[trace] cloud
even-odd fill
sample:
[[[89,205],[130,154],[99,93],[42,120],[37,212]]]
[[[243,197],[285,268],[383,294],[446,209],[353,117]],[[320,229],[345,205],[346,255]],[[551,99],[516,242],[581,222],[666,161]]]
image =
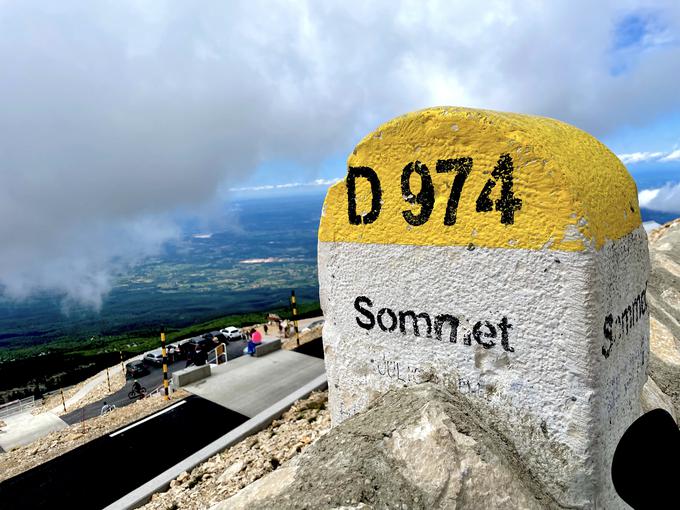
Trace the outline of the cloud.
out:
[[[285,189],[307,187],[326,187],[334,184],[342,180],[342,178],[337,178],[333,179],[315,179],[314,181],[301,183],[299,182],[287,183],[272,185],[253,186],[233,188],[228,189],[231,192],[256,191],[265,191],[281,189]]]
[[[639,195],[639,203],[640,207],[662,212],[672,213],[676,213],[680,214],[680,183],[668,184],[661,188],[640,190]]]
[[[620,154],[618,155],[619,159],[625,164],[632,164],[649,161],[658,160],[667,154],[663,152],[634,152],[636,153]]]
[[[680,148],[669,153],[660,159],[660,161],[665,162],[669,162],[680,161]]]
[[[671,162],[680,161],[680,149],[667,152],[637,152],[617,155],[624,164],[634,164],[644,162],[655,161],[664,163]]]
[[[70,300],[98,305],[117,274],[177,234],[170,218],[175,209],[194,211],[216,196],[219,189],[237,188],[263,162],[286,160],[310,169],[331,155],[348,153],[356,142],[379,123],[405,112],[441,103],[539,114],[561,119],[601,136],[622,125],[640,126],[680,107],[675,77],[680,75],[680,48],[673,36],[680,25],[680,6],[675,2],[660,2],[633,23],[639,10],[635,3],[621,2],[428,2],[207,1],[202,3],[115,1],[0,1],[0,95],[3,101],[0,138],[0,288],[13,297],[54,290]]]

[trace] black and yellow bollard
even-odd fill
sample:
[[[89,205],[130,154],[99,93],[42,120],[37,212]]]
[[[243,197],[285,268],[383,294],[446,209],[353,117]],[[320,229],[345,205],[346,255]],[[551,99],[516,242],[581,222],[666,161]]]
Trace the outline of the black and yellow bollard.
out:
[[[300,344],[299,332],[297,316],[296,299],[294,289],[291,292],[291,305],[294,324],[294,328],[295,332],[297,345],[299,346]]]
[[[64,398],[63,389],[60,389],[61,398],[62,402],[62,406],[63,406],[64,413],[66,413],[65,399]]]
[[[109,395],[111,392],[111,388],[110,379],[109,370],[107,366],[106,370],[107,380],[108,389]]]
[[[169,400],[169,392],[168,369],[168,364],[166,346],[165,334],[164,327],[161,327],[161,333],[160,331],[161,340],[161,344],[163,364],[163,382],[165,397],[166,400]]]

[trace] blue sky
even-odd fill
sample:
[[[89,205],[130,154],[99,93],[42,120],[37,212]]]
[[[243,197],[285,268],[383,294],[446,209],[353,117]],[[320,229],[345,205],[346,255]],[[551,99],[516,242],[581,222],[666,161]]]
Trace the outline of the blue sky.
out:
[[[452,105],[549,116],[568,122],[596,136],[622,157],[637,181],[645,205],[680,214],[680,164],[674,151],[680,150],[680,4],[675,0],[618,0],[553,2],[446,0],[390,0],[360,1],[272,0],[180,2],[170,1],[9,0],[0,2],[0,95],[3,99],[0,138],[0,293],[18,299],[46,291],[62,293],[68,299],[97,305],[110,288],[114,274],[156,253],[181,233],[182,215],[209,219],[220,214],[226,200],[248,193],[315,192],[345,173],[345,157],[365,134],[394,116],[431,106]]]

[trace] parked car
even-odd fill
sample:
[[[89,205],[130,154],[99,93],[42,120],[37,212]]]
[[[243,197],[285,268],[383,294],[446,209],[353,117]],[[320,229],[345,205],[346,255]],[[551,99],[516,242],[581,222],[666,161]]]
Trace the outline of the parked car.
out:
[[[145,362],[152,365],[161,366],[163,363],[162,349],[156,349],[145,354],[143,360]]]
[[[149,374],[150,372],[147,366],[140,360],[130,362],[125,365],[126,371],[126,378],[138,378]]]
[[[176,355],[176,359],[185,359],[189,357],[193,353],[195,346],[191,343],[191,339],[186,339],[180,341],[175,344],[177,351]]]
[[[190,344],[192,348],[191,351],[195,351],[196,346],[200,345],[201,349],[206,352],[207,352],[215,348],[215,345],[212,339],[212,334],[210,339],[203,337],[198,338],[194,338],[190,340]]]
[[[238,340],[242,338],[242,334],[241,330],[233,326],[229,326],[224,328],[219,331],[228,340]]]
[[[323,319],[312,322],[304,328],[302,329],[302,333],[310,331],[318,327],[322,327],[324,325],[324,321]]]

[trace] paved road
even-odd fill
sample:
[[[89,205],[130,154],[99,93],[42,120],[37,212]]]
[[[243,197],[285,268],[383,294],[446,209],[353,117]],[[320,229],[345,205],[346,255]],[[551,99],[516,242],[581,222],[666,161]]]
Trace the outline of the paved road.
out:
[[[214,368],[210,377],[185,386],[187,391],[252,418],[326,372],[323,360],[287,350],[278,350],[262,357],[245,356]]]
[[[61,416],[62,420],[71,425],[100,415],[101,409],[105,401],[118,407],[123,407],[135,401],[128,398],[128,394],[132,388],[133,381],[129,380],[121,390],[94,403],[79,408]],[[146,388],[149,393],[163,384],[163,376],[161,367],[150,367],[150,374],[137,379],[141,385]],[[243,350],[247,344],[245,340],[230,342],[227,346],[228,359],[231,360],[243,355]],[[186,360],[179,360],[169,366],[169,377],[172,378],[172,372],[185,368],[186,364]]]
[[[0,483],[0,505],[3,510],[48,508],[99,509],[104,507],[145,483],[175,464],[246,421],[247,417],[196,396],[191,396],[158,413],[150,419],[145,419],[94,440],[33,469]]]

